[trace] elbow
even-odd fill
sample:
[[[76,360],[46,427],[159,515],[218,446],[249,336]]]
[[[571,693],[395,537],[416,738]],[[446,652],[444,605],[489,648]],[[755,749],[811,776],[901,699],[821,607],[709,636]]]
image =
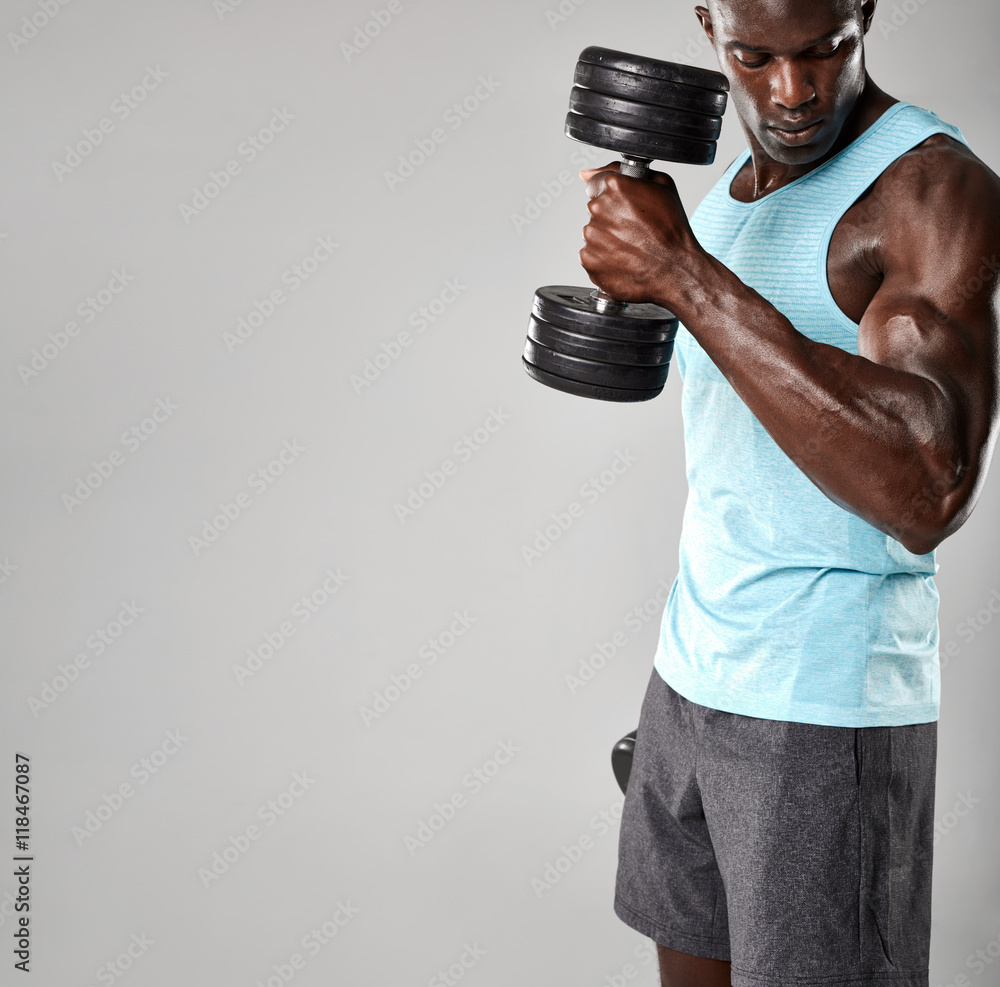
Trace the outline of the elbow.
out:
[[[948,537],[960,528],[971,512],[972,500],[968,489],[951,488],[946,492],[937,493],[933,496],[922,495],[917,509],[910,505],[888,533],[902,544],[907,551],[917,556],[931,553]]]
[[[964,443],[942,442],[926,445],[911,457],[911,469],[897,475],[896,484],[883,487],[882,513],[878,527],[896,540],[910,553],[918,556],[930,554],[948,537],[960,529],[972,512],[981,486],[983,459]]]
[[[912,554],[919,556],[925,555],[934,552],[947,535],[942,533],[934,536],[923,536],[918,539],[913,537],[901,538],[898,539],[905,549]]]
[[[895,539],[911,554],[919,556],[928,554],[934,551],[954,529],[948,525],[939,523],[930,523],[925,518],[917,519],[910,517],[905,517],[896,525],[886,529],[888,534]]]

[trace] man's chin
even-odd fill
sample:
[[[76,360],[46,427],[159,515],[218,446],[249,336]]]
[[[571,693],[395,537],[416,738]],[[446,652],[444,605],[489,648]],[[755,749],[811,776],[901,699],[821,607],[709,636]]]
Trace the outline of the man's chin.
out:
[[[834,142],[822,129],[811,139],[803,143],[783,140],[777,132],[769,129],[757,138],[765,152],[774,160],[783,164],[807,164],[818,160],[828,154]]]

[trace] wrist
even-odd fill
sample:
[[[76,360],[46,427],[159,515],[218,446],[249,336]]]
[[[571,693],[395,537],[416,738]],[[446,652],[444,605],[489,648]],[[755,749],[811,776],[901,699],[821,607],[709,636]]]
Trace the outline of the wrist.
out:
[[[655,302],[670,311],[688,328],[705,318],[717,299],[723,276],[732,273],[698,245],[680,257],[675,253],[668,261],[667,273],[659,279]]]

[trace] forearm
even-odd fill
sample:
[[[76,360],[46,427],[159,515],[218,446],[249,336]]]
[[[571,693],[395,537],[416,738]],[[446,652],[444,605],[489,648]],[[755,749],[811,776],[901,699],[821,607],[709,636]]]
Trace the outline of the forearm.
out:
[[[669,305],[776,443],[828,498],[900,541],[909,550],[921,555],[933,549],[958,524],[956,504],[963,494],[961,480],[969,467],[958,445],[953,411],[939,387],[927,378],[883,365],[804,336],[773,306],[712,257],[703,254],[681,294],[674,281]]]

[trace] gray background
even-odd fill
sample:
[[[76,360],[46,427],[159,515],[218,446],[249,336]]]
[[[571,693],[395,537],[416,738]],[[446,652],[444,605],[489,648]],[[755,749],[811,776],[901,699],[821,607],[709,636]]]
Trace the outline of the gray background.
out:
[[[0,254],[3,305],[2,621],[3,853],[12,848],[13,752],[33,759],[34,983],[87,985],[138,936],[152,941],[121,979],[127,985],[263,984],[300,952],[294,983],[425,984],[476,946],[482,954],[462,975],[469,984],[655,984],[651,952],[612,913],[617,825],[620,797],[608,764],[611,744],[635,725],[657,638],[660,581],[672,581],[685,487],[677,373],[657,401],[628,407],[571,398],[530,381],[519,360],[532,292],[541,283],[587,283],[576,258],[587,210],[576,172],[583,149],[560,134],[573,65],[582,47],[597,44],[715,66],[688,3],[564,1],[561,21],[556,0],[408,0],[356,57],[341,49],[385,2],[241,2],[220,15],[209,0],[132,3],[72,0],[15,52],[8,39],[0,56],[4,133]],[[996,983],[998,965],[976,965],[975,950],[1000,953],[997,750],[998,477],[991,476],[974,517],[939,549],[942,645],[954,645],[943,675],[931,984]],[[990,0],[883,4],[868,42],[871,71],[881,86],[958,124],[983,160],[997,166],[998,6]],[[224,340],[321,237],[340,245],[233,353]],[[728,118],[716,167],[674,170],[689,210],[744,144],[734,115]],[[529,566],[521,549],[574,499],[586,512]],[[232,159],[242,171],[189,223],[178,208]],[[289,619],[296,633],[241,685],[232,669]],[[408,327],[414,341],[360,394],[350,380]],[[438,126],[447,139],[393,190],[384,175]],[[579,488],[623,451],[637,460],[594,504],[582,501]],[[244,490],[251,505],[199,553],[188,540]],[[101,656],[86,641],[133,599],[143,612]],[[105,116],[115,128],[60,181],[53,166]],[[11,867],[0,878],[1,982],[11,982]],[[574,693],[565,678],[618,631],[626,644]],[[306,623],[290,617],[296,601],[320,588],[329,567],[347,580]],[[413,852],[403,841],[457,792],[466,799],[453,818]],[[80,332],[27,383],[18,369],[74,319]],[[457,469],[402,522],[394,507],[450,458]],[[88,324],[76,312],[122,268],[134,279]],[[198,875],[252,824],[261,834],[216,881]],[[360,712],[416,662],[422,674],[368,725]],[[63,498],[116,448],[122,461],[78,507]],[[120,439],[161,401],[177,407],[133,453]],[[423,333],[409,316],[439,296],[449,280],[466,288]],[[432,666],[419,651],[450,628],[455,610],[475,621]],[[294,117],[251,162],[237,148],[268,125],[276,107]],[[304,450],[258,495],[247,479],[275,459],[286,441]],[[456,130],[444,117],[483,77],[496,87]],[[158,66],[166,75],[123,120],[110,107]],[[46,707],[28,707],[80,652],[91,661]],[[269,827],[257,810],[289,790],[296,772],[314,780]],[[132,767],[162,748],[169,730],[188,738],[142,784]],[[338,917],[338,902],[358,911],[313,956],[301,939]],[[504,743],[519,748],[479,792],[466,782]],[[473,456],[453,447],[499,412],[506,421]],[[126,781],[134,794],[85,838],[85,822]],[[4,5],[5,33],[41,8],[20,0]],[[634,628],[624,615],[650,601],[657,616]],[[554,200],[541,193],[566,169],[575,177]],[[542,194],[530,225],[513,220]],[[589,835],[572,866],[558,858]]]

